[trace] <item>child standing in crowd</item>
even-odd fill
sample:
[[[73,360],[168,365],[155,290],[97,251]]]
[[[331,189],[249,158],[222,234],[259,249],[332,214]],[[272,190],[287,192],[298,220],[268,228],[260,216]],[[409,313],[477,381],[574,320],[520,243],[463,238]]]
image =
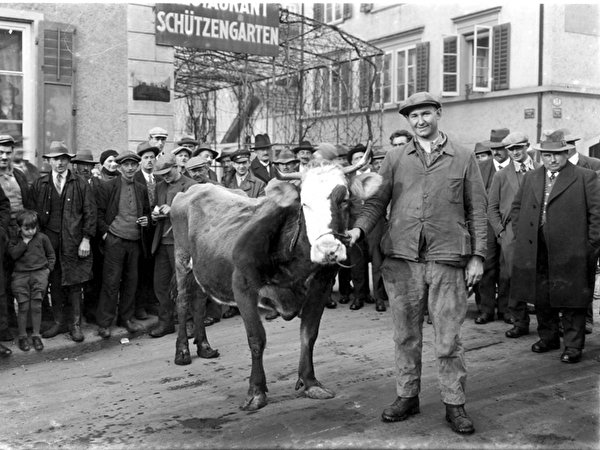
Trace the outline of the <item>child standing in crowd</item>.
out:
[[[34,349],[39,351],[43,349],[43,345],[40,334],[42,300],[47,288],[49,274],[53,269],[56,261],[55,254],[49,239],[46,235],[38,231],[38,217],[36,211],[22,210],[16,215],[19,236],[13,238],[9,244],[8,251],[11,257],[15,262],[11,285],[13,294],[18,302],[18,314],[19,348],[23,351],[29,351],[30,347],[27,336],[26,327],[29,309],[31,310],[32,326],[32,341]]]

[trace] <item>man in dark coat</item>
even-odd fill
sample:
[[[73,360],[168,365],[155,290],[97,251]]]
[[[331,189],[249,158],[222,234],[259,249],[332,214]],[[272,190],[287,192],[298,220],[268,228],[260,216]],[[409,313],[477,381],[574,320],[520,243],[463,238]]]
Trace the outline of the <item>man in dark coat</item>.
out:
[[[250,152],[246,150],[238,150],[231,155],[231,159],[235,170],[235,175],[231,177],[230,182],[225,187],[232,189],[239,189],[244,191],[249,196],[247,197],[256,198],[265,195],[265,191],[266,183],[255,177],[249,169],[250,165]]]
[[[511,289],[511,296],[520,301],[535,301],[538,326],[539,341],[532,345],[532,352],[542,353],[560,348],[559,320],[562,320],[565,349],[561,356],[561,361],[568,363],[580,362],[585,340],[585,317],[587,308],[593,297],[595,269],[600,243],[600,184],[596,172],[576,166],[569,162],[567,152],[571,146],[564,141],[564,133],[559,130],[554,132],[545,132],[542,141],[535,148],[540,151],[544,167],[528,172],[514,201],[511,216],[516,237]]]
[[[250,148],[256,152],[256,158],[250,163],[250,169],[253,175],[266,184],[272,179],[276,177],[275,170],[271,161],[271,157],[272,145],[269,136],[266,134],[259,134],[255,136],[255,141],[254,146]]]
[[[80,328],[81,320],[82,284],[92,279],[92,256],[90,242],[96,231],[96,204],[90,185],[83,179],[69,170],[68,165],[75,155],[70,154],[64,143],[54,141],[44,155],[49,161],[53,172],[44,175],[34,182],[30,190],[29,208],[38,212],[41,231],[49,237],[56,255],[56,264],[49,277],[53,312],[55,324],[42,334],[42,338],[50,338],[69,330],[74,341],[81,342],[84,338]],[[70,307],[70,317],[66,314]]]

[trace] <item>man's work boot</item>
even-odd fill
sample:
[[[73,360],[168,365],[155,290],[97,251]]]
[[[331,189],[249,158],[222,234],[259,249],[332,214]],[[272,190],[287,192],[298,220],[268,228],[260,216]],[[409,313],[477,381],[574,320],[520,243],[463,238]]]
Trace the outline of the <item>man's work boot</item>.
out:
[[[0,356],[4,357],[9,355],[12,354],[12,350],[11,350],[3,345],[1,343],[0,346]]]
[[[397,397],[396,401],[385,409],[382,414],[383,421],[394,422],[405,420],[412,415],[420,413],[419,400],[418,396],[414,397],[408,398]]]
[[[133,322],[133,320],[128,320],[123,323],[123,327],[127,329],[128,332],[133,334],[134,333],[141,331],[145,331],[145,329],[143,325],[136,322]]]
[[[59,334],[65,333],[69,331],[66,325],[65,324],[61,324],[55,323],[54,325],[43,333],[42,332],[42,337],[45,339],[52,338],[58,335]]]
[[[446,404],[446,419],[450,424],[452,430],[458,433],[463,434],[472,434],[475,430],[472,422],[465,410],[464,405],[454,405]]]
[[[84,336],[81,330],[80,323],[75,323],[77,324],[72,325],[70,329],[70,333],[73,340],[73,341],[77,342],[81,342],[84,340]]]

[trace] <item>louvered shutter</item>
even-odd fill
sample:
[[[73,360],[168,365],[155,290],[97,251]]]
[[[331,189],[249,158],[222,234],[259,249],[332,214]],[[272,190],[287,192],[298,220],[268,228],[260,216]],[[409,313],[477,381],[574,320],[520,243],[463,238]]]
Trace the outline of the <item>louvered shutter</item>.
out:
[[[346,20],[352,17],[352,6],[354,6],[350,3],[344,3],[343,8],[343,19]]]
[[[322,3],[315,3],[313,9],[313,16],[314,20],[321,22],[324,22],[324,4]]]
[[[52,141],[64,141],[67,147],[71,153],[76,153],[74,94],[76,67],[76,30],[72,25],[53,22],[43,22],[39,41],[41,45],[42,58],[40,92],[40,97],[43,101],[43,108],[40,108],[40,129],[38,145],[41,150],[49,148]]]
[[[428,86],[429,76],[429,42],[423,42],[416,45],[416,92],[421,92],[429,90]]]
[[[510,48],[510,23],[493,26],[493,66],[492,70],[493,76],[493,91],[509,89],[509,84]]]

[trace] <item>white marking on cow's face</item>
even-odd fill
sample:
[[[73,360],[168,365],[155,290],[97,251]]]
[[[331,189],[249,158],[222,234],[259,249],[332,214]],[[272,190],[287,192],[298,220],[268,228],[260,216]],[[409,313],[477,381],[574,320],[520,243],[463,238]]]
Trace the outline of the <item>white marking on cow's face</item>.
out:
[[[343,186],[345,190],[348,182],[339,167],[335,165],[325,165],[320,167],[313,167],[306,172],[303,178],[301,192],[301,201],[303,208],[308,239],[311,246],[311,261],[320,264],[332,264],[346,260],[346,248],[331,232],[342,232],[346,230],[332,230],[332,205],[330,195],[337,186]]]

